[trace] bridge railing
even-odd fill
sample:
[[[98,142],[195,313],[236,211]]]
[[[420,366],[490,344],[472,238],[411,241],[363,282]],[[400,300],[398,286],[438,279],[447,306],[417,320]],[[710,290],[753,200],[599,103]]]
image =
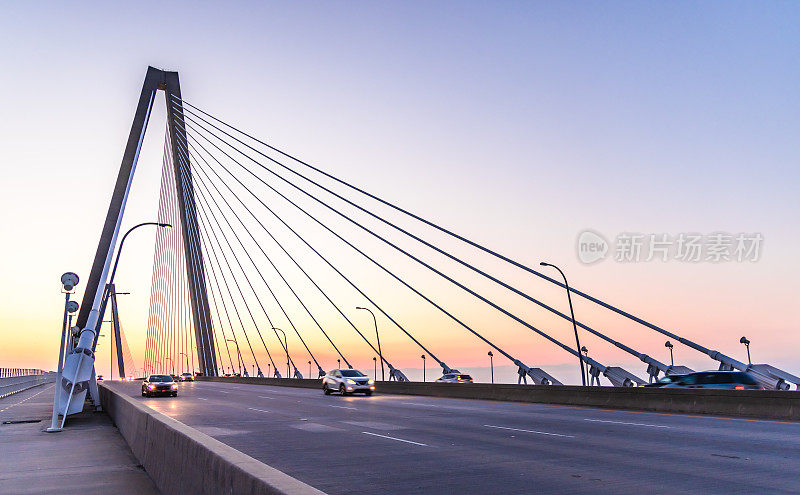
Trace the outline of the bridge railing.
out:
[[[23,376],[38,375],[42,375],[48,373],[48,372],[39,369],[17,368],[10,368],[0,367],[0,378],[16,377]]]
[[[0,377],[0,399],[29,389],[53,381],[55,377],[55,373],[49,373],[44,372],[40,373]],[[42,371],[40,370],[29,370],[32,371]]]

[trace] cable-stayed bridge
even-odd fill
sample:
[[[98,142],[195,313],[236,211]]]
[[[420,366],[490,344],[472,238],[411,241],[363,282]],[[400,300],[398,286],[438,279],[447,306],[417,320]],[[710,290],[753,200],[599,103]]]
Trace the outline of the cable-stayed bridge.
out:
[[[714,350],[714,341],[699,343],[603,299],[601,295],[570,286],[563,271],[548,263],[530,266],[441,225],[421,213],[408,210],[264,140],[181,94],[178,73],[148,68],[109,209],[79,309],[69,296],[78,279],[62,278],[67,292],[58,382],[51,428],[57,429],[56,418],[80,411],[87,393],[99,405],[94,363],[100,329],[109,312],[119,377],[136,379],[149,374],[189,374],[207,377],[272,378],[300,384],[304,378],[320,378],[331,368],[355,368],[358,354],[370,353],[386,382],[409,382],[408,373],[397,363],[398,347],[413,347],[423,361],[430,358],[444,374],[460,373],[458,341],[480,342],[501,363],[515,367],[520,385],[543,387],[564,385],[566,381],[539,364],[521,343],[530,340],[569,356],[580,367],[582,386],[639,387],[666,375],[692,372],[688,366],[653,358],[654,350],[628,342],[594,321],[602,313],[623,319],[643,332],[658,334],[710,358],[713,368],[750,372],[765,390],[782,391],[800,387],[800,377],[768,364],[754,364],[746,363]],[[156,229],[144,355],[135,362],[120,321],[115,276],[126,236],[136,228],[150,225]],[[136,226],[120,237],[123,215],[155,98],[164,94],[167,109],[157,218]],[[561,292],[568,311],[546,301],[522,279],[531,279]],[[640,360],[641,368],[609,366],[603,351],[613,348]],[[560,337],[552,321],[572,327],[575,339]],[[486,425],[482,427],[541,434],[517,425]],[[591,356],[579,338],[589,336],[608,347],[593,346]],[[199,391],[216,392],[210,384],[197,384],[194,400],[207,400]],[[422,326],[415,314],[433,315],[438,323]],[[573,300],[593,310],[575,318]],[[549,432],[556,437],[571,438],[571,434]],[[365,430],[366,435],[395,437]],[[423,441],[399,440],[426,447]],[[602,423],[618,419],[585,419]]]
[[[344,307],[319,279],[333,275],[447,373],[457,369],[457,363],[446,364],[447,349],[432,349],[423,333],[403,323],[403,315],[384,309],[381,285],[362,286],[332,255],[331,243],[347,249],[386,276],[381,284],[396,284],[433,309],[468,336],[477,339],[518,368],[521,379],[537,384],[559,384],[558,378],[531,363],[531,358],[494,344],[496,329],[515,324],[585,363],[591,383],[630,386],[643,384],[665,374],[690,371],[687,367],[661,361],[612,337],[609,332],[577,319],[576,327],[643,361],[645,370],[628,370],[602,364],[602,350],[594,349],[593,357],[580,353],[580,346],[554,338],[551,328],[542,327],[527,315],[505,306],[504,300],[483,294],[453,273],[468,272],[570,323],[571,315],[545,303],[535,295],[470,262],[469,255],[485,255],[563,289],[566,280],[521,263],[375,195],[293,155],[279,149],[181,97],[177,74],[150,69],[129,142],[137,147],[127,151],[89,283],[99,278],[98,269],[110,253],[107,229],[121,214],[126,193],[119,186],[130,181],[146,126],[140,115],[149,115],[157,89],[163,91],[168,105],[158,220],[176,228],[157,230],[144,368],[150,372],[199,371],[208,376],[222,375],[225,368],[241,375],[282,376],[283,364],[276,361],[276,352],[289,357],[287,375],[302,378],[304,365],[288,348],[289,335],[312,360],[312,373],[322,375],[333,363],[322,364],[307,342],[312,333],[322,334],[328,350],[348,366],[352,365],[331,327],[348,327],[389,368],[391,379],[408,379],[391,361],[392,349],[379,353],[372,330],[356,324],[350,307]],[[570,297],[582,299],[712,358],[721,370],[751,371],[766,388],[787,389],[800,378],[770,366],[744,363],[684,337],[578,289],[569,286]],[[424,286],[411,282],[385,259],[403,258],[494,312],[498,323],[489,328],[479,327]],[[337,323],[322,319],[309,300],[320,296],[341,320]],[[93,295],[91,288],[86,291],[77,326],[86,325]],[[432,239],[444,237],[466,247],[455,254]],[[442,268],[440,258],[459,271]],[[276,256],[282,256],[290,265],[275,263]],[[312,325],[296,323],[300,315]],[[310,237],[309,227],[318,229]]]

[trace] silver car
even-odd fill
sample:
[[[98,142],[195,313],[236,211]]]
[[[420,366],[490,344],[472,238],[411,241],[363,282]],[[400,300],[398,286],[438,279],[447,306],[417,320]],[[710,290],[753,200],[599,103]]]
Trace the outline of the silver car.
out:
[[[374,381],[359,371],[354,369],[334,369],[327,373],[322,380],[322,388],[326,396],[337,390],[343,396],[353,393],[363,393],[368,396],[372,395],[373,391],[375,390]]]
[[[450,373],[444,375],[436,380],[436,382],[443,383],[473,383],[473,378],[469,375],[457,373]]]

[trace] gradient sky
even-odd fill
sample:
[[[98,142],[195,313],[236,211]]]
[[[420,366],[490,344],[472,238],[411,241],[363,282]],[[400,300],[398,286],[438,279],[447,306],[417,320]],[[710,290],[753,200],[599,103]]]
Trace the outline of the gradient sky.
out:
[[[565,268],[572,284],[700,343],[745,360],[739,336],[751,338],[753,358],[798,373],[798,258],[800,123],[800,12],[795,2],[456,2],[177,2],[139,2],[123,5],[100,2],[3,2],[0,6],[0,88],[1,244],[3,283],[0,288],[0,366],[54,368],[62,309],[58,278],[66,270],[87,278],[147,65],[180,72],[183,97],[296,155],[529,265],[546,259]],[[577,234],[588,227],[612,238],[619,233],[758,232],[765,237],[761,259],[754,263],[579,263],[574,250]],[[153,231],[131,235],[117,279],[120,288],[134,293],[120,302],[128,338],[137,358],[144,343],[153,248]],[[452,364],[483,378],[487,349],[473,338],[437,327],[427,310],[397,294],[394,307]],[[570,355],[485,313],[475,312],[467,299],[447,295],[446,301],[493,330],[497,341],[568,382],[575,379]],[[122,228],[155,217],[164,121],[163,102],[157,102]],[[613,336],[667,361],[662,337],[576,302],[576,312]],[[475,257],[556,307],[566,311],[565,294],[541,282]],[[643,364],[587,336],[592,357],[644,375]],[[419,352],[400,336],[387,331],[386,341],[399,368],[420,368]],[[567,343],[570,325],[508,300]],[[676,360],[700,370],[714,366],[710,359],[676,345]],[[371,355],[363,348],[354,349],[356,365],[370,367]],[[101,374],[108,365],[107,354],[99,349]]]

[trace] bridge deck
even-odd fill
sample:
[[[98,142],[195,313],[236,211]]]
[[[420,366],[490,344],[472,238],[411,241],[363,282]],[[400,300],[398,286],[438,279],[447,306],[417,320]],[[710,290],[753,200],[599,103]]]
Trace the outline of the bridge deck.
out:
[[[5,494],[126,494],[154,495],[159,493],[146,473],[137,467],[138,463],[107,415],[85,412],[68,418],[69,427],[58,433],[49,434],[42,432],[49,424],[53,403],[53,385],[49,384],[27,390],[0,400],[0,450],[2,457],[0,464],[0,493]],[[5,421],[38,421],[34,422],[4,424]]]
[[[179,398],[140,398],[153,408],[328,493],[458,493],[462,494],[519,493],[642,493],[643,488],[653,493],[796,493],[796,481],[800,476],[800,423],[793,423],[498,402],[384,395],[348,397],[323,396],[321,391],[257,385],[199,382],[182,385]],[[122,389],[139,398],[138,383],[122,384]]]

